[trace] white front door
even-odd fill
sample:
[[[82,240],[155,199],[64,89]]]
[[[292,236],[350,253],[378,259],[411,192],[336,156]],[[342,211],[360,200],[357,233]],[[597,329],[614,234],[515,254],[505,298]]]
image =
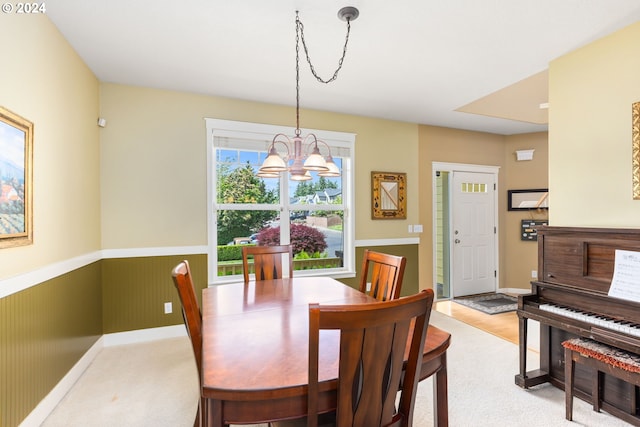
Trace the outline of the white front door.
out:
[[[451,245],[453,254],[452,273],[452,288],[454,297],[491,292],[495,292],[497,283],[496,272],[495,238],[496,234],[495,213],[495,174],[487,173],[465,172],[454,171],[451,191],[453,202],[452,214],[453,222],[451,229]]]

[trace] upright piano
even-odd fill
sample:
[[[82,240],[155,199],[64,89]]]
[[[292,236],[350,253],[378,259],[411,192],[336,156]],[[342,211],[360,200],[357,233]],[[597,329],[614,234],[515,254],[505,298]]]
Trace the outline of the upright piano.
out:
[[[564,356],[562,344],[564,340],[578,336],[588,338],[635,353],[640,353],[640,303],[608,296],[614,272],[616,249],[640,252],[640,229],[623,229],[543,226],[537,229],[538,249],[538,281],[531,281],[532,293],[519,296],[518,301],[520,371],[515,377],[516,385],[527,388],[548,382],[564,390]],[[618,409],[627,412],[630,405],[636,408],[634,416],[640,420],[640,408],[633,402],[639,402],[638,388],[605,374],[603,384],[603,401],[602,409],[615,415]],[[529,318],[540,322],[540,368],[527,372],[527,322]],[[591,402],[591,386],[595,373],[588,368],[578,365],[575,374],[575,396]]]

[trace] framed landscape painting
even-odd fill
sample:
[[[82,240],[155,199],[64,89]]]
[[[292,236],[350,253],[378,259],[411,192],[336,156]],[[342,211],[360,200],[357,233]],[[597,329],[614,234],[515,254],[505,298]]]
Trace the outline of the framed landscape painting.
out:
[[[0,107],[0,248],[19,246],[33,243],[32,216],[32,185],[33,123],[8,110]]]

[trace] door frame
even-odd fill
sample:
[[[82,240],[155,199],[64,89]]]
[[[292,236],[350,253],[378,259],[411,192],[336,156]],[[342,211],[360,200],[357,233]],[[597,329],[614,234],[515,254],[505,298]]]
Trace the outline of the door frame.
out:
[[[480,173],[484,173],[493,174],[496,187],[494,195],[494,224],[496,224],[496,231],[494,234],[494,248],[496,275],[496,290],[500,289],[499,246],[499,221],[498,202],[499,186],[498,176],[500,167],[496,166],[469,164],[441,162],[432,162],[432,236],[435,236],[437,232],[436,212],[437,206],[437,192],[435,175],[437,171],[443,171],[451,173],[459,172]],[[432,283],[436,283],[437,277],[437,252],[436,239],[432,239]],[[453,267],[452,246],[450,243],[448,253],[442,255],[448,257],[449,261],[449,274],[451,278]],[[450,224],[452,217],[452,213],[455,208],[451,203],[447,218]],[[451,243],[453,238],[450,226],[449,229],[449,242]],[[451,289],[449,297],[444,299],[452,299],[453,289]],[[453,200],[451,196],[451,189],[449,189],[449,200]]]

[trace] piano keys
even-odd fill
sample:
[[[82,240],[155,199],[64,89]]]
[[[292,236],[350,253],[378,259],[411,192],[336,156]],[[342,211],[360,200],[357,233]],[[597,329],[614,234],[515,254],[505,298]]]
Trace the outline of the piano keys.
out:
[[[570,307],[550,303],[548,304],[541,304],[538,308],[542,311],[546,311],[550,313],[554,313],[560,316],[576,320],[607,329],[635,336],[636,337],[640,337],[640,325],[629,321],[622,321],[602,314],[580,310]]]
[[[532,293],[519,296],[517,313],[519,320],[520,371],[515,377],[516,384],[524,388],[532,387],[547,382],[564,389],[564,357],[561,341],[578,336],[592,339],[636,353],[640,353],[640,303],[608,296],[615,265],[615,250],[619,249],[640,252],[640,229],[620,229],[541,226],[538,230],[538,281],[531,281]],[[638,388],[605,374],[603,410],[635,424],[640,422],[640,395]],[[540,321],[540,368],[533,371],[526,371],[527,319]],[[579,367],[576,371],[576,396],[589,401],[593,374],[589,368]],[[634,407],[632,420],[626,419],[624,412],[629,412],[629,406]]]

